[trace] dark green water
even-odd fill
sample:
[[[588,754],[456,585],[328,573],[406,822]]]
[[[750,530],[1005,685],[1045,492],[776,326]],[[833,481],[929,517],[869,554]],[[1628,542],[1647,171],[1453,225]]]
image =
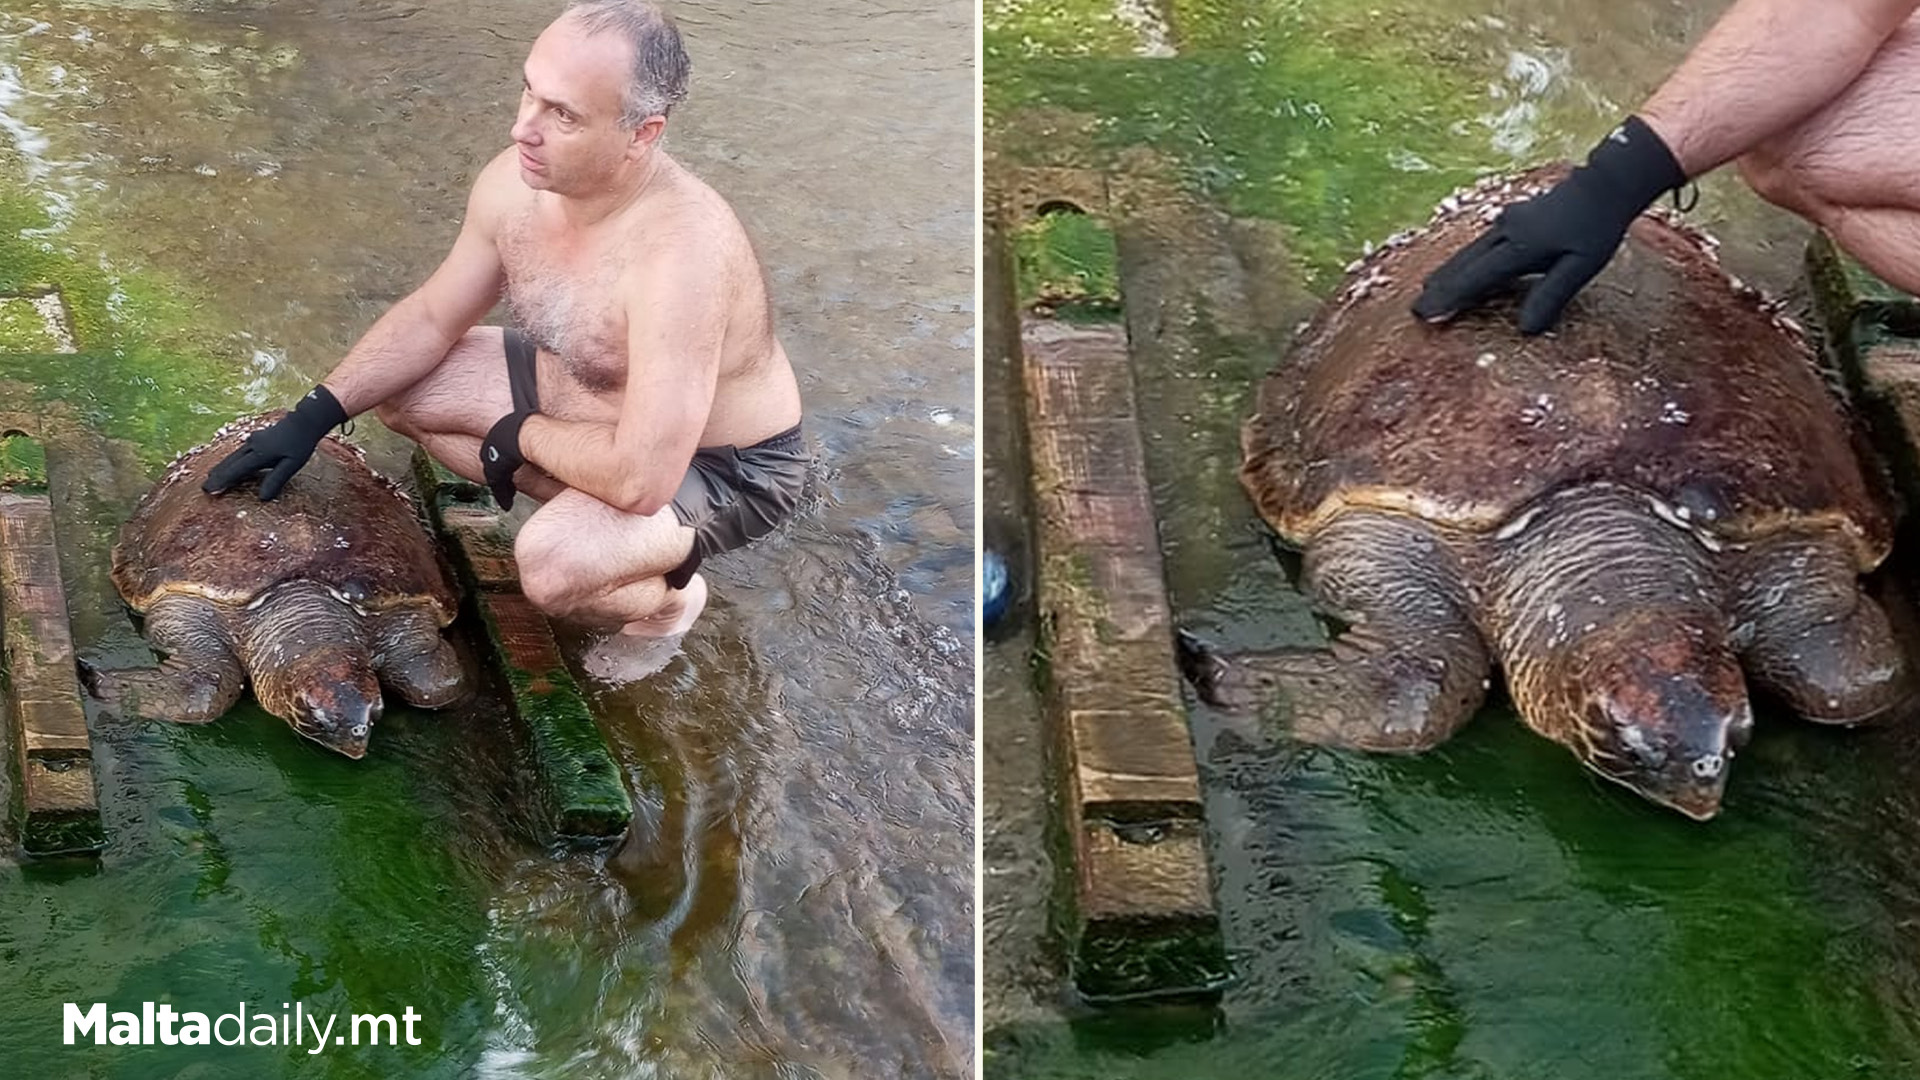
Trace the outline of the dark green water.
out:
[[[990,645],[985,662],[986,1070],[988,1077],[1638,1079],[1913,1077],[1920,1074],[1914,737],[1908,732],[1833,734],[1770,717],[1738,764],[1723,818],[1697,826],[1606,785],[1495,707],[1439,752],[1406,761],[1255,742],[1202,708],[1192,714],[1210,821],[1212,870],[1238,977],[1213,1015],[1096,1017],[1062,1001],[1058,963],[1034,909],[1048,884],[1038,714],[1029,685],[1026,636]],[[1723,5],[1718,3],[1176,2],[1144,9],[1160,23],[1142,31],[1107,4],[1004,4],[988,8],[988,175],[1025,165],[1078,165],[1108,172],[1148,455],[1176,621],[1232,648],[1317,640],[1320,632],[1287,581],[1233,474],[1252,385],[1360,245],[1420,219],[1442,194],[1481,171],[1583,150],[1655,84]],[[1792,294],[1804,230],[1721,178],[1706,185],[1697,218],[1726,240],[1725,260],[1743,277]],[[1022,495],[1005,311],[988,304],[986,513],[1017,537]]]
[[[972,843],[973,210],[971,9],[942,0],[880,13],[854,2],[783,11],[734,2],[673,4],[695,66],[693,95],[673,116],[671,151],[734,203],[760,251],[821,461],[814,500],[791,529],[711,564],[714,600],[678,656],[646,683],[588,690],[637,800],[637,828],[622,844],[581,850],[551,844],[513,726],[493,702],[431,715],[390,709],[361,763],[328,755],[249,706],[203,728],[146,727],[92,714],[110,842],[97,867],[0,861],[0,1076],[134,1080],[283,1077],[960,1077],[974,1066]],[[506,143],[526,48],[558,7],[543,0],[462,3],[0,2],[0,290],[60,286],[82,350],[76,355],[0,355],[0,411],[47,416],[54,503],[75,639],[82,654],[111,664],[149,657],[105,577],[112,534],[163,463],[238,412],[294,400],[371,321],[430,272],[454,238],[473,171]],[[295,1005],[322,1018],[415,1010],[420,1047],[129,1048],[59,1045],[64,1001],[136,1011],[144,1000],[211,1014]],[[398,468],[406,450],[368,418],[355,433],[377,466]]]

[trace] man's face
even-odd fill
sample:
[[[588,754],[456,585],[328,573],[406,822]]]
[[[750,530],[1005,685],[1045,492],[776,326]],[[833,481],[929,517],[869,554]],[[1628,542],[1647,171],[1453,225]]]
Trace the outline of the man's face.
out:
[[[524,88],[512,135],[517,147],[522,180],[531,187],[567,195],[588,194],[607,183],[623,159],[635,150],[635,133],[619,127],[623,85],[630,67],[630,49],[616,34],[585,35],[570,17],[562,17],[537,38],[524,67]]]

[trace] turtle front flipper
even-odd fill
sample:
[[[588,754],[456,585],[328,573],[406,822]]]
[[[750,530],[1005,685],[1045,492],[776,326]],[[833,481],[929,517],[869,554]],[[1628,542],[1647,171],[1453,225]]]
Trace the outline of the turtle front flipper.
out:
[[[1380,752],[1417,752],[1441,744],[1474,715],[1484,698],[1490,671],[1489,652],[1466,614],[1456,569],[1448,565],[1445,550],[1426,524],[1390,513],[1352,512],[1333,522],[1307,545],[1303,578],[1318,607],[1349,625],[1329,646],[1222,655],[1183,631],[1178,642],[1182,670],[1204,701],[1227,710],[1272,715],[1289,735],[1309,742]]]
[[[83,660],[79,662],[81,680],[90,694],[123,717],[198,724],[216,720],[235,704],[245,689],[245,672],[235,653],[218,608],[202,597],[171,595],[155,600],[146,616],[146,634],[151,647],[166,658],[155,668],[101,669]]]
[[[1920,687],[1882,607],[1861,589],[1853,554],[1839,536],[1780,534],[1746,552],[1733,571],[1734,611],[1742,640],[1741,659],[1751,679],[1783,699],[1800,716],[1813,722],[1848,725],[1906,716],[1913,713]]]
[[[1326,649],[1298,648],[1222,655],[1191,635],[1180,632],[1180,669],[1206,703],[1231,712],[1256,712],[1276,720],[1286,733],[1305,742],[1376,752],[1417,753],[1441,744],[1470,719],[1484,698],[1488,665],[1477,641],[1448,655],[1430,648],[1397,648],[1378,642],[1359,642],[1350,634]],[[1422,641],[1418,633],[1404,640]]]
[[[471,686],[454,646],[441,635],[438,623],[428,608],[407,608],[383,614],[374,632],[375,663],[380,679],[410,705],[423,708],[443,708],[467,697]]]

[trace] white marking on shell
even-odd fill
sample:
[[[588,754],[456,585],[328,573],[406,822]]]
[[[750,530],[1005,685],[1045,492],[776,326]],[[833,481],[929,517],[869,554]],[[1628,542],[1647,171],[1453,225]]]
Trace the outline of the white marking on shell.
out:
[[[1541,508],[1535,507],[1510,520],[1499,528],[1496,532],[1494,538],[1499,541],[1509,540],[1523,532],[1532,523]]]
[[[326,586],[325,591],[333,598],[349,608],[362,617],[366,617],[369,612],[340,591],[330,586]]]

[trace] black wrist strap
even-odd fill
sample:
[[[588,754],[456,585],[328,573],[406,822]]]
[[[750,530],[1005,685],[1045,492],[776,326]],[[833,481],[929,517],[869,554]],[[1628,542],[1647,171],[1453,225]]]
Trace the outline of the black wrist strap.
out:
[[[293,412],[304,420],[317,425],[322,432],[347,423],[349,418],[343,407],[324,384],[317,384],[296,406]]]
[[[1639,116],[1629,116],[1590,152],[1585,167],[1600,178],[1637,212],[1652,204],[1662,193],[1683,187],[1689,179],[1663,140]]]

